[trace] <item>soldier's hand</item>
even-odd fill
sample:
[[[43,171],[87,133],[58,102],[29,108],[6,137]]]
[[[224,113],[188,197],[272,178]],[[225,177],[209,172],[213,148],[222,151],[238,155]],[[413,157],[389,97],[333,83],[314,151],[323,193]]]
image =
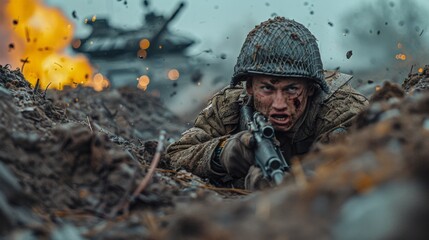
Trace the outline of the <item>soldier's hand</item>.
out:
[[[242,131],[232,136],[226,140],[226,143],[220,155],[219,161],[229,175],[234,178],[241,178],[246,176],[250,167],[255,163],[254,154],[254,150],[255,142],[252,134],[248,131]]]
[[[250,191],[261,190],[271,187],[272,187],[272,183],[268,181],[268,180],[264,178],[262,172],[260,168],[255,166],[251,166],[246,177],[245,178],[245,189]]]

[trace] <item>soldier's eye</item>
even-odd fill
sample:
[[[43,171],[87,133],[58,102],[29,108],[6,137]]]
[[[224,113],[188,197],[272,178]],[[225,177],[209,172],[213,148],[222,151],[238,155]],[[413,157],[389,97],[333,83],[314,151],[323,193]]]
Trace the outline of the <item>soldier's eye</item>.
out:
[[[299,90],[299,88],[295,86],[290,86],[288,87],[284,90],[288,93],[294,94],[295,93]]]
[[[262,88],[261,89],[264,91],[272,91],[274,88],[272,86],[264,85],[260,87]]]

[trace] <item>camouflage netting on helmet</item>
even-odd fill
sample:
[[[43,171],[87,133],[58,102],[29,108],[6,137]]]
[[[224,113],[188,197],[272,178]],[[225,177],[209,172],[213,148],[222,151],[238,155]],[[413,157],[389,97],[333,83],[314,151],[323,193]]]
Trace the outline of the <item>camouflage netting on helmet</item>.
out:
[[[234,73],[231,84],[235,85],[240,81],[245,80],[244,76],[251,74],[262,74],[285,77],[299,77],[311,79],[317,83],[325,92],[330,91],[324,79],[323,68],[319,51],[315,38],[308,29],[301,24],[292,20],[289,20],[283,17],[277,17],[268,20],[255,27],[248,35],[243,45],[234,68]]]

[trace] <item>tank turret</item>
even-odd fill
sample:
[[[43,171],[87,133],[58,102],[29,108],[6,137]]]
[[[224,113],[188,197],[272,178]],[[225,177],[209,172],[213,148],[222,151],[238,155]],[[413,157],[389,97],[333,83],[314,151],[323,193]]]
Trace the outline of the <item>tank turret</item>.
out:
[[[184,87],[188,84],[196,84],[195,76],[201,76],[200,67],[204,63],[186,55],[186,50],[197,41],[185,35],[180,35],[169,30],[169,25],[178,17],[180,12],[184,9],[185,3],[181,3],[176,7],[172,13],[167,16],[162,15],[151,9],[147,0],[144,0],[143,5],[145,10],[144,17],[144,22],[141,27],[134,29],[124,29],[112,26],[106,18],[99,17],[94,21],[88,21],[88,25],[92,27],[92,32],[86,37],[79,39],[75,39],[81,44],[74,44],[74,51],[87,55],[96,70],[108,78],[112,87],[118,87],[126,85],[132,85],[137,86],[137,79],[145,75],[151,80],[146,90],[156,92],[162,99],[171,98],[177,90],[177,86]],[[171,70],[175,73],[173,77],[168,74]]]
[[[145,13],[145,22],[140,28],[134,29],[122,29],[111,26],[107,18],[99,18],[95,21],[88,21],[88,25],[92,27],[92,32],[88,37],[79,39],[80,45],[73,49],[77,52],[81,52],[92,58],[104,58],[117,57],[122,55],[126,55],[143,58],[151,57],[151,54],[183,53],[189,47],[196,42],[187,36],[171,33],[168,29],[169,24],[176,18],[185,5],[183,1],[168,18],[157,14],[153,11]],[[148,48],[142,48],[141,43],[145,39],[150,43]],[[146,51],[145,54],[142,54],[142,49]]]

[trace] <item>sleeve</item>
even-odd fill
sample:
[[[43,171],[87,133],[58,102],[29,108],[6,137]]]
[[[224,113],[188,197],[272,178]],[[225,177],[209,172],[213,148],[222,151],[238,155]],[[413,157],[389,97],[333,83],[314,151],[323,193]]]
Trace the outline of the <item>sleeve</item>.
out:
[[[221,140],[228,138],[231,133],[236,130],[238,123],[238,114],[239,106],[237,100],[239,94],[229,93],[225,93],[225,91],[221,91],[210,100],[208,106],[199,113],[193,127],[183,133],[180,139],[170,145],[167,149],[167,156],[170,158],[172,166],[177,169],[182,167],[191,172],[203,178],[211,178],[215,173],[210,168],[210,161],[212,158],[215,150]]]
[[[351,126],[354,119],[358,114],[366,108],[369,103],[365,96],[359,93],[347,84],[339,89],[328,99],[322,104],[322,109],[318,118],[318,128],[316,141],[323,143],[327,143],[331,142],[339,136],[345,134],[350,126]]]

